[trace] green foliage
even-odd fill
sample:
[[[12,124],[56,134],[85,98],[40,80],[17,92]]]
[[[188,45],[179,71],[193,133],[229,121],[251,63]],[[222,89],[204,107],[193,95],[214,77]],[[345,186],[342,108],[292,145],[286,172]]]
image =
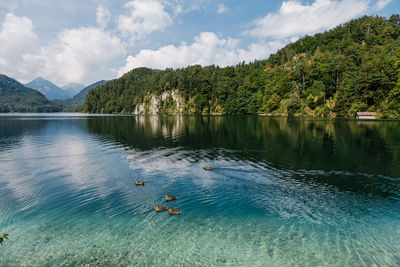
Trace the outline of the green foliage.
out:
[[[0,75],[0,112],[56,112],[61,111],[61,105],[59,105],[54,102],[47,100],[46,97],[39,92],[35,90],[25,87],[21,84],[15,80],[8,77],[4,75]]]
[[[269,112],[271,112],[277,109],[279,106],[281,99],[281,97],[276,93],[275,93],[265,102],[267,103],[263,106],[263,110]]]
[[[1,244],[5,241],[4,240],[8,239],[9,234],[3,234],[2,238],[1,236],[0,239],[0,245],[3,245]]]
[[[183,114],[255,114],[261,112],[290,115],[353,117],[357,111],[377,111],[381,117],[400,118],[400,15],[392,15],[389,19],[371,16],[353,20],[330,31],[317,34],[313,37],[307,36],[283,48],[265,60],[221,68],[214,66],[201,67],[197,65],[174,70],[168,69],[163,71],[140,68],[132,70],[120,78],[91,90],[83,107],[83,112],[98,113],[135,113],[138,106],[143,104],[148,108],[151,104],[151,96],[160,96],[165,92],[178,92],[183,100]],[[158,104],[158,113],[176,113],[177,103],[168,97]],[[144,112],[152,112],[147,108]]]
[[[64,105],[63,110],[65,112],[78,112],[81,110],[82,106],[84,103],[87,95],[90,90],[98,86],[103,85],[107,83],[108,82],[103,80],[95,83],[86,87],[73,97],[62,101],[57,101],[61,104]]]

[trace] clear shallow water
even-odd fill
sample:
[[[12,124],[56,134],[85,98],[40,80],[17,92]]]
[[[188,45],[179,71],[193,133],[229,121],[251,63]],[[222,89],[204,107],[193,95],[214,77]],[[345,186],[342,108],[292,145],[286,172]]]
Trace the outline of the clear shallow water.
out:
[[[49,115],[45,116],[0,116],[0,233],[10,233],[10,238],[0,248],[0,266],[78,266],[82,265],[97,266],[222,266],[226,265],[241,266],[400,266],[400,126],[398,122],[319,121],[282,118],[236,117],[157,117]],[[182,215],[174,216],[153,211],[156,203],[182,210]],[[178,201],[166,203],[162,200],[165,194],[178,195]],[[135,187],[134,179],[145,180],[145,187]],[[207,164],[214,167],[214,171],[204,171],[201,167]]]

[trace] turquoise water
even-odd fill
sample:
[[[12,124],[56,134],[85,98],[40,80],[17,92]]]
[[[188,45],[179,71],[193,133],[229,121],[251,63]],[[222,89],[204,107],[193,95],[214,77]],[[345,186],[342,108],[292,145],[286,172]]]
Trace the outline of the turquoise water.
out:
[[[393,121],[374,121],[316,120],[260,117],[88,116],[69,114],[22,115],[0,116],[0,233],[10,233],[9,237],[0,248],[0,266],[302,266],[399,266],[400,260],[400,123]],[[157,203],[183,211],[180,216],[171,216],[166,212],[156,213],[153,208]],[[176,195],[178,200],[165,203],[164,194]],[[134,186],[135,179],[145,180],[145,187]],[[210,164],[215,169],[207,172],[201,168]]]

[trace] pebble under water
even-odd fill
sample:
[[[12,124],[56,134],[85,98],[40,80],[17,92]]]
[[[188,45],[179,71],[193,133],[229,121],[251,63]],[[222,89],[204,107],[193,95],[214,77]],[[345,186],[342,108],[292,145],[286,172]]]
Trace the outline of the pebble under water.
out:
[[[0,116],[0,234],[8,233],[9,237],[0,248],[0,266],[396,266],[400,265],[400,138],[400,123],[393,121],[317,120],[289,118],[272,118],[251,116],[235,117],[177,116],[94,116],[71,114],[13,114]],[[155,204],[180,209],[183,213],[174,217],[166,212],[155,212]],[[177,196],[177,201],[165,202],[165,194]],[[135,186],[135,179],[145,181],[145,186]],[[205,164],[214,167],[211,171],[203,170]]]

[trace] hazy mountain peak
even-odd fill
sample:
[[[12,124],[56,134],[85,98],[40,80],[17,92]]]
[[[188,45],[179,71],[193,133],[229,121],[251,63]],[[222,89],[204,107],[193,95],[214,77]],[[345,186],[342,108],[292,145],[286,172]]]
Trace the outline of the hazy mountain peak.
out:
[[[5,75],[0,74],[0,112],[49,112],[60,111],[60,107],[53,102],[46,99],[44,95],[34,89],[28,88],[24,86],[16,80]]]
[[[64,90],[51,82],[47,80],[42,77],[38,77],[33,80],[25,85],[27,87],[38,90],[39,91],[45,95],[48,99],[53,100],[59,99],[60,100],[66,99],[72,96],[74,94],[72,93]]]
[[[62,104],[69,106],[73,106],[74,105],[79,106],[83,105],[84,102],[89,91],[94,88],[98,86],[100,86],[107,83],[109,81],[102,80],[88,86],[84,88],[77,94],[73,97],[69,99],[62,101]]]
[[[62,89],[72,93],[74,95],[78,93],[84,88],[85,88],[85,85],[78,83],[71,83],[67,84],[63,86],[62,85]]]

